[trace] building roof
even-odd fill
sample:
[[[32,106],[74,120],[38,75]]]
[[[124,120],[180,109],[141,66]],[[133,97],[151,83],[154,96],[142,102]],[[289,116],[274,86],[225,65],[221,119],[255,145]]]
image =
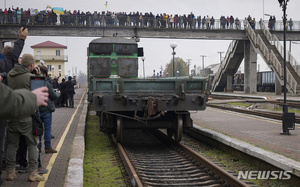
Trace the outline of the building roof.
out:
[[[39,44],[33,45],[32,44],[31,48],[65,48],[66,50],[67,46],[63,45],[50,41],[46,41],[44,42]]]

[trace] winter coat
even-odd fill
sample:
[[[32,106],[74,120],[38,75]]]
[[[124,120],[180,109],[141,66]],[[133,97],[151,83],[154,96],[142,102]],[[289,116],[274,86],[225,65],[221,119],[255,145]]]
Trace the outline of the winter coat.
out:
[[[23,39],[18,39],[14,42],[14,46],[11,52],[5,59],[0,61],[0,72],[4,72],[8,73],[11,69],[15,66],[13,65],[18,63],[18,59],[23,49],[24,43],[25,43]]]
[[[55,110],[54,100],[58,99],[60,95],[60,93],[59,92],[55,92],[53,88],[49,82],[50,81],[46,81],[46,85],[48,88],[49,97],[48,102],[48,106],[39,107],[39,111],[42,112],[54,112]]]
[[[65,82],[66,88],[66,93],[71,93],[75,94],[74,85],[76,85],[76,80],[72,81],[69,80]]]
[[[30,91],[30,77],[34,75],[32,74],[31,74],[29,69],[26,67],[19,64],[15,64],[14,68],[9,72],[7,76],[8,82],[11,88],[15,90],[18,89],[22,89],[24,88]],[[23,118],[19,121],[22,122],[31,122],[31,116],[29,116],[27,117]]]
[[[19,118],[23,118],[31,115],[35,112],[37,104],[36,96],[28,90],[24,89],[13,90],[7,86],[0,82],[0,119],[3,120],[7,120]]]

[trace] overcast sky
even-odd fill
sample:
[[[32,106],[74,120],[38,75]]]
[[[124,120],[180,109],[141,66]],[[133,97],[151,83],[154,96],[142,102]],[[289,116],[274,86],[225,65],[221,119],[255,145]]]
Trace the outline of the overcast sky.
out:
[[[250,0],[246,1],[238,0],[212,0],[208,1],[200,0],[174,0],[170,1],[152,0],[148,1],[142,0],[108,0],[107,10],[118,12],[151,12],[156,15],[157,13],[178,14],[188,14],[192,12],[197,16],[214,16],[215,19],[219,19],[221,15],[237,17],[242,20],[249,15],[258,20],[263,17],[263,13],[277,16],[277,20],[282,19],[282,11],[277,0]],[[140,38],[139,47],[144,47],[144,54],[146,58],[145,63],[145,67],[146,75],[152,75],[154,68],[157,73],[162,65],[163,69],[172,58],[170,44],[175,41],[178,45],[176,49],[176,56],[185,59],[191,59],[192,67],[196,64],[198,66],[202,66],[202,59],[199,55],[206,55],[205,62],[205,66],[220,62],[220,57],[218,51],[227,51],[228,46],[231,41],[187,40],[159,39],[148,39]],[[69,60],[66,64],[66,74],[69,69],[72,73],[72,67],[77,67],[78,71],[80,70],[86,73],[86,49],[89,42],[94,38],[54,37],[38,37],[30,36],[30,29],[29,36],[26,42],[23,52],[34,53],[30,46],[49,40],[63,45],[67,45],[68,49],[66,51]],[[53,0],[49,1],[43,0],[31,0],[27,1],[15,0],[0,0],[0,4],[1,8],[5,6],[9,7],[13,6],[25,9],[30,8],[36,8],[40,10],[44,10],[48,4],[53,7],[62,7],[68,10],[78,10],[86,12],[89,11],[106,11],[105,0]],[[300,5],[300,0],[291,0],[288,4],[287,15],[295,21],[300,19],[299,9]],[[298,61],[300,61],[300,45],[292,44],[292,52]],[[260,65],[260,72],[268,69],[258,53],[258,62]],[[139,59],[139,76],[142,76],[142,61]],[[265,15],[265,19],[270,18]]]

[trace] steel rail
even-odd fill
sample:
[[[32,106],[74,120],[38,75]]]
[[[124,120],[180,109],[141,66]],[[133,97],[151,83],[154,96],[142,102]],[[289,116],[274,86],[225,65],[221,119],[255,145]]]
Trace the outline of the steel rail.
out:
[[[209,160],[203,156],[184,145],[184,144],[176,142],[168,137],[167,138],[166,134],[160,131],[156,131],[160,138],[161,138],[173,145],[178,147],[186,153],[192,158],[214,173],[215,174],[219,176],[223,179],[229,184],[235,186],[244,187],[248,187],[251,186],[245,183],[245,182],[238,179],[231,174],[226,171],[219,166]]]
[[[209,104],[207,104],[208,107],[217,108],[219,109],[232,111],[242,113],[254,115],[264,117],[273,119],[282,120],[282,113],[269,112],[265,111],[256,111],[240,109],[236,108],[221,106]],[[295,123],[300,123],[300,117],[295,117]]]
[[[143,187],[143,186],[137,174],[126,153],[122,145],[116,141],[113,135],[112,134],[112,138],[117,147],[118,152],[119,150],[120,156],[124,162],[123,162],[128,175],[129,175],[132,186],[137,187]]]

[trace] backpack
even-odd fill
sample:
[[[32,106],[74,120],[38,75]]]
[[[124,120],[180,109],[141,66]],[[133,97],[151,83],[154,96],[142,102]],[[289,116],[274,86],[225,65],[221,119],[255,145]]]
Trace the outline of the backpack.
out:
[[[41,121],[40,116],[40,114],[38,108],[32,116],[31,114],[32,120],[32,133],[37,136],[42,136],[44,131],[44,123]]]

